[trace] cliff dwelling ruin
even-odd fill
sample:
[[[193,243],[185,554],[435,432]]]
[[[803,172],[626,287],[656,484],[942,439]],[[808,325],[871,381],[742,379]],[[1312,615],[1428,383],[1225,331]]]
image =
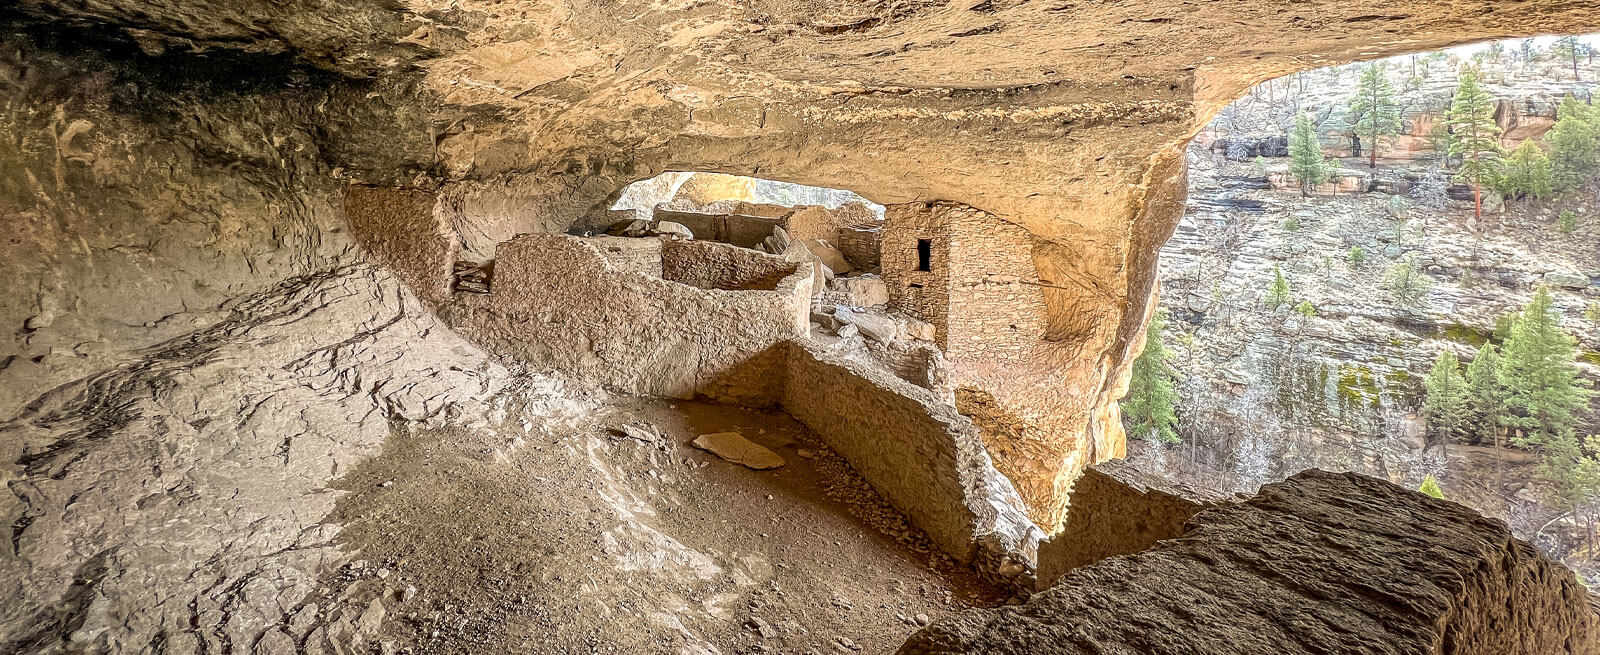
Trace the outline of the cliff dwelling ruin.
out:
[[[1161,297],[1158,256],[1184,215],[1191,140],[1251,85],[1299,71],[1495,38],[1600,30],[1600,8],[1585,2],[1272,3],[760,0],[745,3],[426,0],[301,1],[19,0],[0,12],[0,210],[10,227],[0,244],[9,289],[0,305],[11,347],[0,355],[0,514],[0,653],[667,653],[683,655],[766,653],[1600,653],[1600,619],[1580,578],[1477,511],[1364,475],[1308,470],[1241,495],[1198,489],[1129,464],[1120,404]]]

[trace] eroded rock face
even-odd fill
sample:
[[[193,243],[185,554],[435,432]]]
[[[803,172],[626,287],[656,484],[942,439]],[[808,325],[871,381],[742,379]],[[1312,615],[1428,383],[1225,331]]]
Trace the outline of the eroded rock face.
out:
[[[626,184],[666,170],[718,171],[854,190],[879,203],[958,201],[1022,226],[1048,245],[1035,248],[1035,265],[1053,282],[1047,310],[1054,338],[1031,375],[987,381],[1007,415],[1047,426],[1018,432],[1003,449],[1042,522],[1060,518],[1059,496],[1079,467],[1122,451],[1115,401],[1121,394],[1155,291],[1155,253],[1178,219],[1184,187],[1183,144],[1212,113],[1251,82],[1299,68],[1509,34],[1571,32],[1593,24],[1598,10],[1586,4],[1521,3],[1507,7],[1437,1],[1408,4],[1404,14],[1373,0],[1299,10],[1262,3],[1192,4],[1171,0],[1093,6],[1015,1],[862,3],[839,0],[762,0],[745,4],[578,0],[293,2],[122,0],[29,0],[8,8],[10,33],[60,34],[7,48],[6,90],[23,146],[10,153],[4,208],[24,216],[25,234],[7,264],[44,287],[0,313],[9,324],[34,326],[10,371],[40,356],[73,359],[31,374],[62,382],[117,360],[93,355],[100,331],[118,332],[110,350],[161,340],[140,327],[339,262],[349,244],[338,214],[338,179],[437,190],[440,217],[456,231],[464,257],[479,262],[519,232],[560,231],[609,204]],[[128,297],[165,301],[160,307],[129,311]],[[115,52],[110,60],[62,52]]]
[[[1312,470],[1264,488],[1250,501],[1207,510],[1194,517],[1184,535],[1141,554],[1114,558],[1076,570],[1022,606],[972,611],[922,630],[900,649],[900,654],[1169,652],[1232,654],[1322,652],[1357,653],[1600,653],[1599,629],[1585,590],[1570,573],[1510,534],[1501,522],[1483,518],[1466,508],[1370,478]]]
[[[207,328],[150,347],[128,362],[43,392],[0,428],[0,458],[15,465],[5,472],[10,493],[0,499],[10,547],[0,561],[0,651],[27,652],[213,652],[247,648],[278,628],[316,586],[319,577],[348,558],[335,543],[339,525],[321,522],[339,497],[326,484],[379,451],[394,421],[469,419],[490,409],[484,401],[505,386],[509,373],[437,323],[390,273],[366,265],[298,278],[229,306],[226,317]]]

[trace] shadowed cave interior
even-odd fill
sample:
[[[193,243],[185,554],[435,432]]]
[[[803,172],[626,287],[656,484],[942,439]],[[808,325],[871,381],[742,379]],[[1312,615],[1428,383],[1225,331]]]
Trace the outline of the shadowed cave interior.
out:
[[[1184,223],[1191,175],[1226,176],[1191,162],[1190,143],[1216,143],[1212,120],[1256,84],[1301,71],[1501,37],[1594,31],[1600,12],[1584,3],[1267,6],[1261,3],[872,2],[764,0],[736,4],[568,0],[288,2],[109,0],[23,0],[0,11],[0,207],[12,228],[0,244],[9,289],[0,302],[10,346],[0,359],[0,510],[8,527],[0,569],[0,651],[20,653],[1551,653],[1600,652],[1589,592],[1570,570],[1478,510],[1358,472],[1303,471],[1237,495],[1131,461],[1121,406],[1163,294],[1162,248]]]

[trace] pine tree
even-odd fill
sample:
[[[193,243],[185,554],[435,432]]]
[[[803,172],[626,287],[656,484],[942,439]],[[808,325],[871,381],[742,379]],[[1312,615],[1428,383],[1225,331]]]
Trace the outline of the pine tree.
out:
[[[1355,95],[1350,104],[1348,120],[1356,135],[1369,143],[1369,168],[1375,169],[1378,152],[1383,141],[1401,131],[1401,120],[1400,109],[1395,97],[1394,90],[1380,64],[1375,63],[1362,70]]]
[[[1328,165],[1323,157],[1320,143],[1315,127],[1306,113],[1302,111],[1296,115],[1294,125],[1289,137],[1290,171],[1298,183],[1303,196],[1309,196],[1312,189],[1326,181],[1329,175]]]
[[[1447,440],[1453,438],[1465,430],[1470,421],[1468,387],[1454,352],[1446,351],[1441,353],[1424,381],[1426,393],[1423,406],[1428,427],[1443,439]]]
[[[1458,177],[1472,184],[1475,198],[1475,220],[1482,220],[1482,184],[1493,175],[1500,149],[1497,137],[1501,130],[1494,119],[1495,104],[1493,98],[1480,86],[1475,69],[1467,68],[1462,71],[1451,107],[1445,114],[1445,123],[1452,134],[1449,153],[1462,161]]]
[[[1549,444],[1552,440],[1573,436],[1586,410],[1589,395],[1587,381],[1579,378],[1574,361],[1576,353],[1575,340],[1563,331],[1548,288],[1540,287],[1526,308],[1514,319],[1503,348],[1499,379],[1506,391],[1507,424],[1518,428],[1522,435],[1517,441],[1520,445],[1537,447]]]
[[[1353,267],[1361,267],[1365,262],[1365,251],[1359,246],[1352,246],[1348,253],[1347,258],[1348,263]]]
[[[1552,51],[1565,58],[1570,58],[1574,81],[1580,81],[1578,59],[1584,48],[1577,36],[1568,36],[1556,40],[1552,47]]]
[[[1408,257],[1390,268],[1386,275],[1384,285],[1400,304],[1414,306],[1425,298],[1431,285],[1430,281],[1415,263],[1414,259]]]
[[[1498,449],[1501,443],[1506,415],[1506,392],[1498,377],[1501,364],[1501,359],[1495,346],[1491,343],[1483,346],[1466,368],[1469,408],[1480,440],[1487,439]]]
[[[1275,264],[1273,270],[1273,280],[1263,301],[1268,307],[1275,310],[1281,306],[1292,301],[1291,290],[1279,266]]]
[[[1549,197],[1552,192],[1551,169],[1550,159],[1531,138],[1522,142],[1509,157],[1504,160],[1499,170],[1490,177],[1490,186],[1504,198],[1541,200]]]
[[[1423,176],[1417,185],[1412,191],[1412,197],[1418,204],[1435,209],[1442,209],[1448,203],[1448,180],[1443,170],[1439,168],[1430,168]]]
[[[1600,169],[1600,111],[1568,94],[1558,109],[1558,120],[1544,136],[1545,143],[1551,148],[1550,157],[1553,187],[1557,191],[1564,191],[1581,185],[1592,179]]]
[[[1418,491],[1428,496],[1439,499],[1445,498],[1434,476],[1427,475],[1419,487]]]
[[[1593,505],[1600,492],[1600,460],[1589,454],[1600,447],[1600,436],[1594,435],[1584,438],[1571,433],[1548,437],[1543,444],[1543,454],[1538,473],[1552,483],[1554,505],[1588,523],[1585,534],[1592,550],[1593,524]]]
[[[1152,439],[1175,444],[1181,440],[1176,430],[1177,419],[1175,409],[1178,398],[1169,361],[1170,356],[1161,338],[1166,322],[1165,310],[1158,310],[1147,328],[1144,351],[1134,362],[1128,392],[1121,404],[1122,413],[1130,436],[1142,439]]]

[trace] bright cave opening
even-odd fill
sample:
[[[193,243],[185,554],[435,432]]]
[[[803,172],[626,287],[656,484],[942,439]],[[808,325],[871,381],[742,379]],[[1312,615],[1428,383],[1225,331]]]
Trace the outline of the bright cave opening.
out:
[[[1506,521],[1515,533],[1593,581],[1600,580],[1595,531],[1600,521],[1600,487],[1576,471],[1600,465],[1600,452],[1582,436],[1600,433],[1600,414],[1581,389],[1600,380],[1600,111],[1592,105],[1600,81],[1599,36],[1507,40],[1301,72],[1258,85],[1221,111],[1190,144],[1188,206],[1177,231],[1161,251],[1162,316],[1152,329],[1125,408],[1131,464],[1142,472],[1218,497],[1257,488],[1309,468],[1358,472],[1451,500]],[[1558,419],[1539,418],[1541,401],[1571,408]],[[1149,365],[1164,353],[1170,377]],[[1170,402],[1128,404],[1166,393]]]

